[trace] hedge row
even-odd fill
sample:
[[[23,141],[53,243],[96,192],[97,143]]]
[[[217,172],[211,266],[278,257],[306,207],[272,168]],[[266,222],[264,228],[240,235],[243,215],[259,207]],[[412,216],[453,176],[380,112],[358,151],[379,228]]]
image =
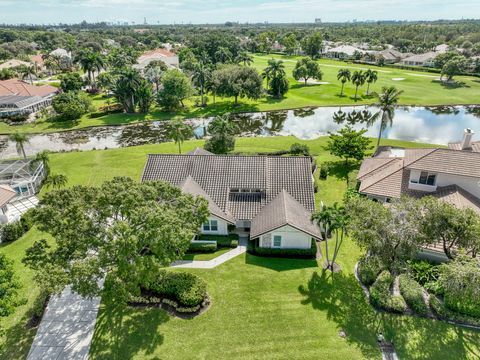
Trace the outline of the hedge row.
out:
[[[188,251],[189,252],[205,253],[214,252],[217,250],[217,244],[213,243],[201,243],[191,242]]]
[[[461,314],[453,311],[447,308],[443,302],[435,295],[431,295],[429,301],[430,307],[435,315],[442,319],[454,321],[460,323],[472,325],[476,326],[480,326],[480,318],[476,318],[471,316]]]
[[[212,240],[217,242],[217,246],[220,247],[224,247],[235,248],[238,246],[238,242],[239,238],[238,234],[220,235],[209,235],[203,234],[198,236],[197,237],[198,240]]]
[[[418,314],[423,315],[428,314],[428,307],[424,300],[423,293],[423,289],[421,285],[416,281],[406,274],[399,275],[399,285],[401,294],[408,305],[412,310]]]
[[[316,242],[313,238],[311,242],[311,247],[308,249],[288,249],[268,248],[258,247],[258,239],[254,239],[256,240],[249,241],[248,248],[248,252],[254,255],[268,257],[294,258],[300,258],[311,259],[316,257],[317,249]]]
[[[361,282],[366,286],[370,286],[374,283],[378,276],[381,271],[385,269],[379,258],[375,256],[370,256],[364,255],[359,261],[357,269],[357,272]]]
[[[394,280],[393,276],[391,274],[388,270],[384,270],[378,277],[374,284],[370,288],[370,300],[373,305],[378,308],[393,312],[399,313],[403,313],[406,309],[406,305],[405,301],[402,296],[392,295],[390,289]]]
[[[0,230],[0,242],[5,243],[11,242],[15,241],[21,237],[33,226],[32,213],[33,209],[30,209],[22,215],[22,216],[19,220],[3,225]]]

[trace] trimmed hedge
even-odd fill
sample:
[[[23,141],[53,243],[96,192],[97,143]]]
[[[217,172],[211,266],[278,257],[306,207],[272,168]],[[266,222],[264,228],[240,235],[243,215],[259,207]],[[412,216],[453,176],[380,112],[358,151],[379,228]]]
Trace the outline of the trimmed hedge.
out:
[[[370,256],[364,255],[359,261],[357,271],[360,280],[365,286],[369,286],[373,284],[377,278],[380,272],[385,268],[378,257],[374,256]]]
[[[189,252],[205,253],[214,252],[217,250],[217,244],[213,243],[199,243],[191,242],[188,251]]]
[[[443,302],[436,296],[432,295],[430,298],[430,307],[435,315],[441,319],[446,320],[454,321],[460,323],[472,325],[476,326],[480,326],[480,318],[477,318],[455,312],[447,308]]]
[[[179,302],[181,306],[189,307],[193,307],[201,304],[207,298],[206,285],[204,280],[194,274],[183,272],[179,272],[163,271],[157,278],[155,282],[149,284],[148,289],[162,296],[164,296]]]
[[[311,247],[308,249],[286,249],[268,248],[258,247],[258,238],[249,242],[247,250],[250,254],[259,256],[268,257],[293,258],[311,259],[316,257],[317,249],[316,242],[313,238],[311,242]]]
[[[412,310],[418,314],[423,315],[428,314],[428,307],[424,300],[423,293],[423,289],[421,285],[416,281],[406,274],[399,275],[399,283],[400,291],[404,299],[408,305]]]
[[[238,242],[239,238],[238,234],[220,235],[209,235],[203,234],[198,236],[197,235],[197,240],[212,240],[217,242],[217,246],[220,247],[224,247],[235,248],[238,246]]]
[[[401,313],[405,312],[407,307],[405,301],[401,295],[392,295],[390,288],[394,280],[393,276],[391,274],[388,270],[384,270],[378,277],[374,284],[370,288],[370,300],[373,306],[382,309],[392,312]]]

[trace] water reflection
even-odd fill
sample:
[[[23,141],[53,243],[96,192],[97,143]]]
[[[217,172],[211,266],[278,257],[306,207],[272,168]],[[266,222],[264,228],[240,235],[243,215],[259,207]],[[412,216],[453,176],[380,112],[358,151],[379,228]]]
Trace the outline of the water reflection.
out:
[[[385,138],[440,144],[446,144],[452,141],[459,141],[462,136],[464,128],[471,128],[478,134],[480,130],[480,106],[456,107],[403,107],[396,110],[393,127],[385,130],[383,134]],[[86,150],[123,147],[165,142],[166,138],[165,121],[153,121],[134,125],[122,126],[98,127],[72,131],[47,134],[38,134],[29,136],[29,141],[25,146],[26,154],[31,155],[43,150],[58,151]],[[339,107],[322,107],[263,113],[232,114],[232,119],[238,124],[239,136],[261,136],[292,135],[301,139],[313,139],[338,130],[345,125],[334,121],[334,114],[339,111]],[[0,149],[2,153],[2,158],[18,157],[14,143],[8,140],[8,136],[0,136]],[[210,119],[196,119],[187,121],[195,127],[195,137],[200,138],[204,137]],[[342,113],[348,114],[354,111],[363,113],[366,108],[373,114],[378,109],[363,107],[341,107]],[[367,136],[376,137],[380,126],[379,120],[367,129]],[[357,129],[366,128],[365,124],[357,123],[352,126]]]

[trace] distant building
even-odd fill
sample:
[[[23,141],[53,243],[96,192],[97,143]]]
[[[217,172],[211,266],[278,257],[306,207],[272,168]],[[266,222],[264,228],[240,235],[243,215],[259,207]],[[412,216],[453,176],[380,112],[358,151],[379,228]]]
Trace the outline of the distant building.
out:
[[[315,24],[321,24],[322,22],[321,18],[315,18]]]
[[[72,58],[71,52],[68,51],[62,48],[58,48],[49,53],[49,54],[54,57],[65,58],[63,57],[70,59]]]
[[[32,64],[28,62],[20,60],[14,59],[12,59],[0,64],[0,70],[5,69],[10,69],[22,66],[25,66],[30,67]]]
[[[353,57],[356,52],[363,54],[364,54],[368,52],[364,50],[350,45],[342,45],[334,47],[333,47],[326,50],[325,53],[327,57],[338,59],[348,59]]]
[[[158,49],[150,50],[145,52],[138,58],[137,63],[133,67],[137,69],[142,70],[152,61],[160,61],[164,62],[168,66],[174,68],[179,68],[179,60],[178,56],[174,53],[165,49],[160,48]]]
[[[413,66],[433,67],[435,58],[440,54],[436,52],[426,52],[428,53],[420,54],[415,54],[411,56],[407,57],[400,61],[400,64],[404,65]]]
[[[377,59],[383,59],[385,64],[392,64],[396,63],[400,61],[404,58],[407,57],[407,54],[402,53],[394,49],[390,48],[377,52],[376,55]]]

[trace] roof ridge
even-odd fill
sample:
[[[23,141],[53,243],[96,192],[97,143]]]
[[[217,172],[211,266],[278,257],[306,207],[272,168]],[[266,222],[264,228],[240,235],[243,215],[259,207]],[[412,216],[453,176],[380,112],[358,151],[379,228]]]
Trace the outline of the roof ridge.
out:
[[[405,167],[403,165],[401,168],[379,179],[373,183],[363,189],[362,192],[368,189],[374,185],[387,178],[401,171],[402,173],[405,169]]]
[[[385,167],[391,164],[393,161],[400,160],[398,157],[392,157],[385,163],[367,172],[361,176],[363,178],[368,175],[372,175],[372,173],[378,171],[384,167]],[[376,159],[374,158],[376,157],[369,158],[371,159]],[[377,159],[384,159],[382,158],[376,158]]]

